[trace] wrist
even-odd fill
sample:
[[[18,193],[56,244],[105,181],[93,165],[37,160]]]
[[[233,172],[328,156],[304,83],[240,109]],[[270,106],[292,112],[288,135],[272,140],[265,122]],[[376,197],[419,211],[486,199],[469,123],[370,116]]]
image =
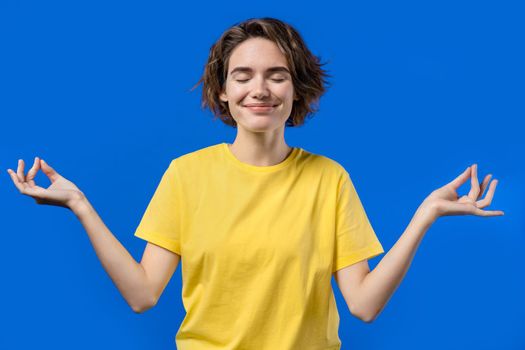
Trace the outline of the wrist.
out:
[[[68,206],[73,213],[77,216],[78,216],[84,212],[89,209],[90,204],[86,197],[85,197],[82,193],[77,196],[69,201]]]
[[[416,216],[422,221],[430,226],[431,225],[437,220],[439,216],[439,212],[437,207],[433,201],[426,199],[425,199],[418,208],[415,215]]]

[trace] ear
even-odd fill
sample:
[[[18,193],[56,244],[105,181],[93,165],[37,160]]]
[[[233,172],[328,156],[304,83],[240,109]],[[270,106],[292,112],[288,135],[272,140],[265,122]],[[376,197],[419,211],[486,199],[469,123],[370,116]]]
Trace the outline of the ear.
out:
[[[224,102],[228,102],[228,100],[227,96],[225,92],[222,92],[219,97],[220,97],[220,99]]]

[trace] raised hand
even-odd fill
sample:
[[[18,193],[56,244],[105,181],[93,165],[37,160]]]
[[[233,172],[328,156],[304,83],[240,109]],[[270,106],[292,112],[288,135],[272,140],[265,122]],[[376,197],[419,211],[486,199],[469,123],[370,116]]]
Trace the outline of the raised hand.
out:
[[[14,184],[22,194],[32,197],[39,204],[59,206],[67,208],[71,208],[71,204],[84,198],[84,194],[76,185],[59,174],[43,160],[35,157],[34,163],[32,167],[25,176],[24,171],[24,162],[21,158],[18,162],[18,166],[16,174],[12,169],[6,169]],[[51,185],[46,189],[35,184],[34,179],[39,169],[42,169],[43,173],[50,179]]]
[[[480,188],[477,175],[477,163],[465,169],[465,171],[448,184],[432,192],[425,200],[429,207],[433,208],[435,213],[436,217],[454,215],[498,216],[504,215],[504,212],[499,210],[481,210],[491,204],[498,181],[493,179],[489,186],[489,182],[492,175],[488,174],[484,179]],[[471,180],[471,188],[468,194],[459,198],[456,190],[470,178]],[[481,198],[488,186],[488,192],[484,199]]]

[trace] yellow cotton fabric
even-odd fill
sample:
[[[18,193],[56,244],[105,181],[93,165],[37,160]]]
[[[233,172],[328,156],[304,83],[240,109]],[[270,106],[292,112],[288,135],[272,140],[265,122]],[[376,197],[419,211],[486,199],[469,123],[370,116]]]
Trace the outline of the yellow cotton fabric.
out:
[[[371,226],[347,171],[335,160],[295,147],[285,160],[273,166],[255,166],[242,162],[235,157],[226,143],[220,143],[181,156],[171,161],[154,194],[135,233],[139,237],[182,256],[182,296],[186,314],[175,337],[178,350],[241,349],[245,350],[340,349],[341,343],[338,336],[339,316],[331,284],[332,274],[337,270],[385,252]]]

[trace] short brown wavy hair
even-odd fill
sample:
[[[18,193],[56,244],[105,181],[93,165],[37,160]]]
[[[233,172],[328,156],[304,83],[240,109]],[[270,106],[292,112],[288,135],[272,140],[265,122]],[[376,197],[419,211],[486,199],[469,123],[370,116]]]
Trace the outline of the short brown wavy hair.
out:
[[[321,67],[327,63],[320,63],[320,59],[311,53],[298,31],[288,24],[275,18],[265,17],[263,18],[252,18],[235,24],[223,33],[216,43],[211,46],[208,59],[202,77],[191,90],[195,89],[199,84],[203,84],[201,103],[201,108],[209,107],[216,119],[218,117],[226,124],[235,128],[237,124],[230,113],[227,102],[222,101],[219,97],[225,87],[228,69],[229,59],[234,48],[247,39],[259,37],[265,38],[274,42],[285,56],[292,76],[292,81],[298,100],[294,101],[290,115],[286,122],[285,126],[295,127],[304,124],[306,118],[311,116],[318,111],[319,99],[331,84],[325,79],[331,76]]]

